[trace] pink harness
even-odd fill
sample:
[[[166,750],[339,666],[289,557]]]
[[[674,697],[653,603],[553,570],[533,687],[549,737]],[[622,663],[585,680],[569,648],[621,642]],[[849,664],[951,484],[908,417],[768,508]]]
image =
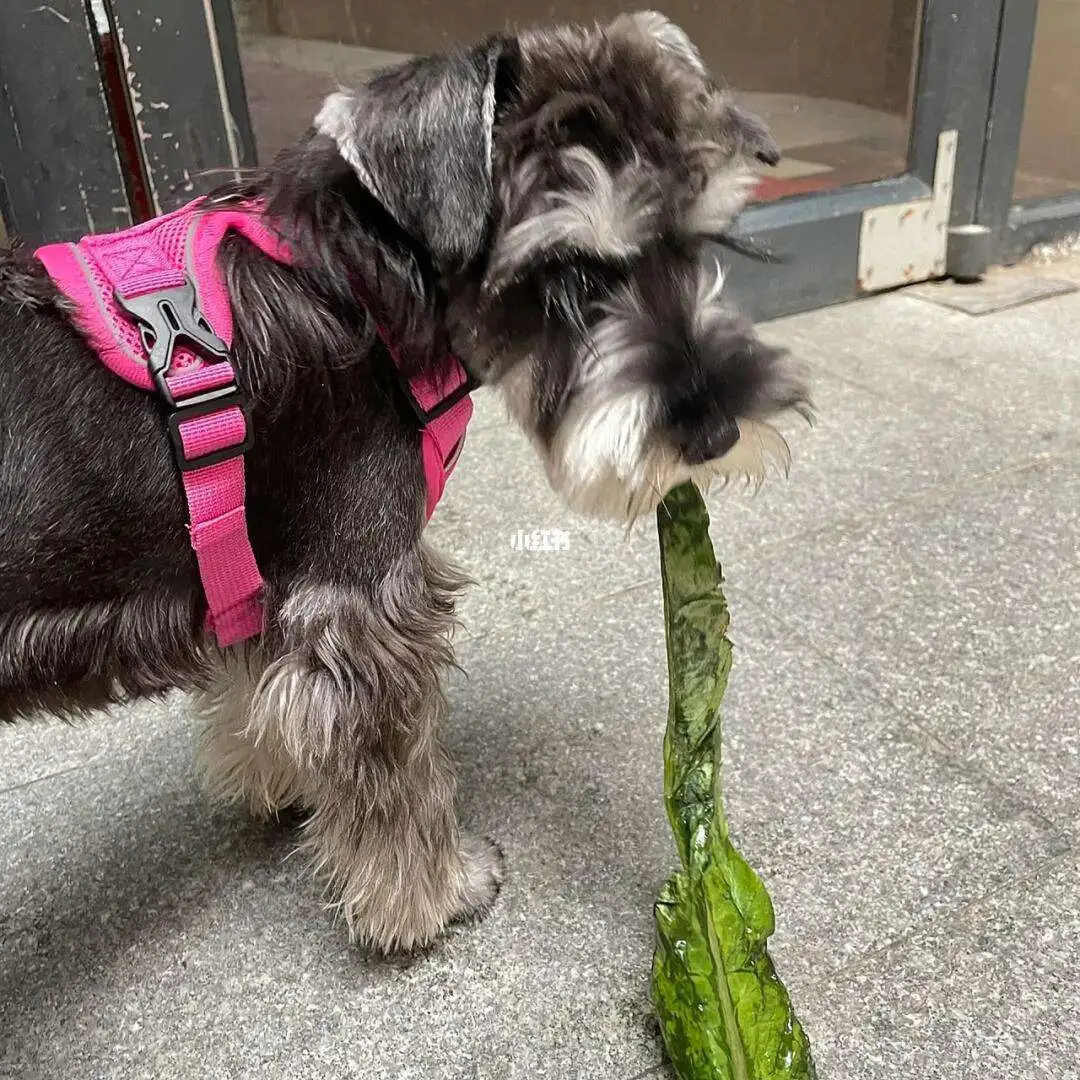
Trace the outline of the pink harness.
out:
[[[85,237],[76,244],[52,244],[35,252],[61,291],[78,305],[80,325],[104,365],[127,382],[161,396],[169,435],[187,499],[190,535],[208,605],[207,624],[223,648],[261,633],[263,626],[263,582],[251,545],[246,521],[244,456],[254,443],[250,406],[229,357],[233,328],[229,296],[215,256],[226,233],[237,231],[273,259],[291,264],[292,255],[255,206],[209,209],[197,199],[174,212],[118,233]],[[472,409],[473,384],[460,362],[448,356],[437,371],[402,383],[422,426],[422,455],[427,488],[427,515],[430,519],[458,457]],[[387,341],[387,347],[400,367],[398,355]]]

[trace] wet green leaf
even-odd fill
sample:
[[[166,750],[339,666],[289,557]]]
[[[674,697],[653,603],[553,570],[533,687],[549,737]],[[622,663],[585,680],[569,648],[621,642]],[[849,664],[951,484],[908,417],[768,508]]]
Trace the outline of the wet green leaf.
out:
[[[680,1080],[811,1080],[816,1076],[807,1039],[767,953],[767,940],[774,928],[773,908],[764,885],[731,843],[722,805],[720,707],[731,667],[728,609],[721,590],[721,576],[709,537],[707,509],[697,489],[690,483],[675,489],[658,509],[658,517],[669,679],[669,714],[664,746],[666,806],[683,869],[674,874],[662,891],[655,908],[658,938],[653,967],[653,994],[667,1051]]]

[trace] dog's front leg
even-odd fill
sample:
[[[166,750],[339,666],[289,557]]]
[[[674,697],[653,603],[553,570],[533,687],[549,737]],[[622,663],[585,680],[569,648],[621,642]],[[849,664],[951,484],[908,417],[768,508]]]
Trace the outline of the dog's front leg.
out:
[[[282,645],[253,692],[248,733],[257,746],[262,739],[290,758],[304,782],[304,800],[311,809],[304,843],[346,917],[352,936],[387,952],[428,943],[453,920],[482,914],[494,901],[502,876],[502,857],[494,844],[460,834],[455,813],[455,779],[451,759],[436,737],[443,702],[438,676],[451,659],[449,643],[455,582],[430,554],[417,552],[374,586],[304,585],[293,590],[278,610]]]
[[[199,756],[206,786],[212,795],[225,802],[245,804],[254,818],[264,820],[291,807],[302,809],[309,786],[294,760],[282,747],[280,724],[263,724],[257,732],[252,726],[252,707],[255,693],[266,670],[268,657],[261,642],[227,652],[220,657],[213,678],[194,694],[195,711],[204,723]]]

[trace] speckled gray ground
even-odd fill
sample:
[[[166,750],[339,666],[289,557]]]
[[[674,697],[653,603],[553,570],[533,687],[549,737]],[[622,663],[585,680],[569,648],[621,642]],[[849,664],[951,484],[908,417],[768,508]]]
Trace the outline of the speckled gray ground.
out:
[[[715,541],[726,564],[737,653],[727,716],[729,808],[740,844],[768,881],[779,914],[774,954],[812,1037],[823,1080],[1077,1078],[1080,1058],[1080,858],[1076,820],[1080,802],[1080,294],[977,318],[898,294],[773,324],[768,330],[814,366],[821,419],[815,431],[794,430],[795,469],[756,497],[713,495]],[[74,731],[50,724],[0,732],[0,1075],[6,1078],[343,1078],[374,1080],[620,1080],[664,1074],[647,998],[652,900],[673,859],[660,802],[660,742],[666,698],[653,536],[579,523],[557,505],[523,441],[484,399],[463,462],[431,535],[479,579],[468,600],[448,736],[461,763],[463,819],[505,845],[512,874],[494,913],[479,927],[456,929],[431,955],[407,965],[370,962],[350,949],[289,853],[289,837],[208,805],[199,793],[183,700],[133,710]],[[515,552],[512,535],[541,526],[568,530],[569,552]]]

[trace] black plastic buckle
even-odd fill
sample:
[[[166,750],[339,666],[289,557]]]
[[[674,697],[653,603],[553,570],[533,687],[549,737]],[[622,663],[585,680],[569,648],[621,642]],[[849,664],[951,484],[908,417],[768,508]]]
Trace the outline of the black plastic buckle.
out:
[[[429,410],[424,410],[415,397],[412,391],[410,380],[406,378],[401,379],[401,386],[406,396],[421,425],[426,426],[443,415],[482,385],[479,380],[475,379],[465,366],[461,365],[462,369],[465,373],[465,379],[457,388],[441,399]]]
[[[194,285],[189,277],[183,285],[127,298],[116,292],[116,300],[121,309],[135,320],[147,355],[150,375],[165,405],[165,416],[170,439],[178,467],[183,472],[206,467],[237,457],[249,451],[255,442],[248,396],[234,382],[176,401],[167,380],[176,346],[185,344],[210,364],[230,360],[229,347],[212,330],[200,309]],[[245,438],[238,444],[192,458],[185,455],[180,429],[182,423],[231,407],[240,408],[245,421]]]
[[[171,403],[166,412],[166,421],[170,439],[178,467],[183,472],[204,468],[242,455],[250,451],[254,444],[254,434],[250,405],[246,395],[234,382]],[[191,420],[224,410],[231,407],[239,408],[244,418],[245,432],[243,440],[239,443],[192,458],[186,455],[179,426]]]
[[[136,321],[147,356],[150,373],[169,404],[173,404],[169,390],[164,384],[176,347],[184,343],[210,363],[229,360],[229,346],[213,332],[199,307],[196,290],[189,277],[183,285],[127,298],[116,292],[118,306]]]

